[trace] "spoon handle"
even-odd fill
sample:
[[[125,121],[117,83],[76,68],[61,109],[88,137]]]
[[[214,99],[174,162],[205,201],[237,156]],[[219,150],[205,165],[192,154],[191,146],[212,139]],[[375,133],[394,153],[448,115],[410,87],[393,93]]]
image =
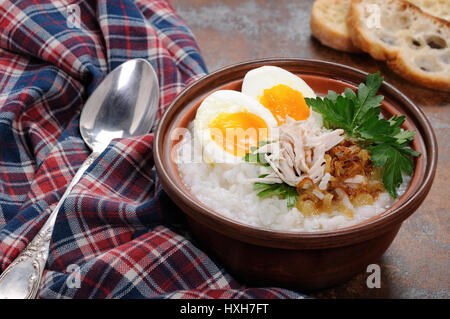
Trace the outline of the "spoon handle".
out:
[[[0,277],[0,299],[32,299],[36,297],[43,272],[49,253],[49,245],[58,212],[64,201],[70,193],[73,187],[80,179],[83,174],[96,158],[99,156],[100,152],[93,151],[82,164],[73,178],[63,195],[43,226],[27,246],[19,255],[5,270]]]

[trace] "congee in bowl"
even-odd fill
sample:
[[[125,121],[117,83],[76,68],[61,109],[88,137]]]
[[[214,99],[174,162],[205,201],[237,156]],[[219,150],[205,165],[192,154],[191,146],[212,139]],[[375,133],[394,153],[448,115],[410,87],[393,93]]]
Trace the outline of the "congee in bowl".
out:
[[[183,183],[198,200],[217,212],[242,223],[257,227],[276,230],[309,232],[333,230],[358,224],[384,212],[406,191],[414,170],[414,158],[421,155],[409,146],[416,132],[403,129],[405,115],[395,115],[389,118],[383,118],[380,107],[384,97],[377,93],[384,79],[378,74],[369,74],[356,90],[346,89],[341,95],[331,90],[325,97],[318,97],[302,78],[280,67],[265,65],[248,71],[243,78],[241,90],[216,90],[204,99],[197,110],[194,119],[189,123],[181,141],[175,145],[173,156]]]

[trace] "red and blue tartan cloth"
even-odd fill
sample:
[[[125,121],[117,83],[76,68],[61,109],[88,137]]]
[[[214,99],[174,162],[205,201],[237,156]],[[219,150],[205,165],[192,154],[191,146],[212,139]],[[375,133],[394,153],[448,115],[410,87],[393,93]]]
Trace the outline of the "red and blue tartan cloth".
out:
[[[13,1],[3,0],[0,6],[0,265],[3,272],[36,234],[58,202],[79,167],[90,153],[79,133],[79,115],[85,101],[109,71],[133,57],[147,59],[157,71],[160,85],[160,116],[174,98],[186,85],[205,75],[207,71],[192,33],[166,0],[37,1],[33,0]],[[153,134],[133,138],[115,139],[87,171],[65,201],[58,215],[50,245],[50,253],[39,291],[39,298],[299,298],[300,294],[280,288],[249,288],[238,283],[221,266],[193,244],[179,211],[158,184],[151,186],[155,174],[152,157]]]

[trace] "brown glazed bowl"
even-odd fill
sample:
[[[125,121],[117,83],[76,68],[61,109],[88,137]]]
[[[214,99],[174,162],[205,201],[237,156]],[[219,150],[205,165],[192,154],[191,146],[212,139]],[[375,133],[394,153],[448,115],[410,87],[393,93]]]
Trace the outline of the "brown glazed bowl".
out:
[[[394,114],[404,114],[408,117],[403,127],[416,132],[413,148],[422,153],[415,163],[415,172],[410,185],[406,192],[391,208],[376,216],[357,225],[332,231],[308,232],[276,231],[249,226],[226,217],[209,208],[196,199],[184,185],[171,156],[171,150],[179,140],[172,138],[175,128],[185,128],[195,116],[198,107],[203,99],[215,90],[222,89],[240,90],[243,78],[247,71],[265,65],[273,65],[281,67],[302,77],[318,95],[326,95],[329,89],[341,93],[347,86],[355,90],[360,82],[365,82],[366,73],[353,68],[334,63],[313,60],[291,59],[267,59],[242,63],[224,68],[204,77],[187,88],[174,100],[162,118],[156,133],[154,151],[154,158],[158,174],[163,187],[170,197],[182,210],[186,216],[191,230],[201,246],[220,260],[234,276],[248,283],[259,285],[274,285],[306,290],[328,287],[345,281],[365,270],[368,265],[375,262],[387,249],[400,229],[402,222],[412,214],[422,203],[431,187],[437,164],[437,143],[432,127],[422,111],[404,95],[385,81],[378,92],[385,97],[382,107],[383,114],[388,117]]]

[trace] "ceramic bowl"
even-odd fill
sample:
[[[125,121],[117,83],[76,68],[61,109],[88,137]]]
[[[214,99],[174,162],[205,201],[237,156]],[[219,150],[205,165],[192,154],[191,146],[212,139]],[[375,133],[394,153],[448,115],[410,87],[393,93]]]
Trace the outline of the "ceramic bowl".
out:
[[[382,213],[357,225],[332,231],[300,232],[268,230],[247,225],[231,219],[209,208],[199,201],[184,185],[170,153],[179,140],[173,138],[176,128],[186,128],[189,122],[193,120],[197,109],[203,99],[214,91],[220,89],[240,90],[244,76],[249,70],[265,65],[275,65],[301,76],[318,95],[326,95],[329,89],[340,93],[347,87],[356,89],[358,84],[365,81],[367,73],[339,64],[313,60],[291,59],[267,59],[238,64],[221,69],[202,78],[187,88],[173,101],[161,120],[155,136],[154,157],[158,174],[163,187],[174,202],[179,206],[186,216],[191,230],[201,247],[218,258],[234,276],[254,285],[275,285],[307,290],[328,287],[345,281],[365,270],[368,265],[377,261],[391,244],[405,219],[415,212],[424,200],[431,187],[437,164],[437,143],[432,127],[422,111],[404,95],[388,83],[383,82],[379,93],[385,97],[382,107],[383,114],[388,117],[394,114],[404,114],[408,117],[403,127],[417,132],[412,147],[422,153],[415,161],[415,171],[409,188],[393,206]]]

